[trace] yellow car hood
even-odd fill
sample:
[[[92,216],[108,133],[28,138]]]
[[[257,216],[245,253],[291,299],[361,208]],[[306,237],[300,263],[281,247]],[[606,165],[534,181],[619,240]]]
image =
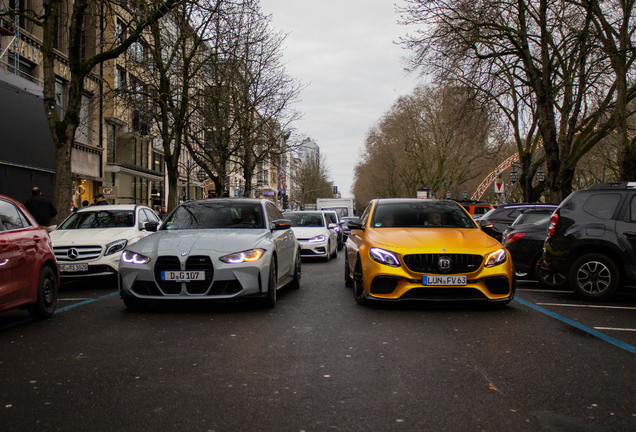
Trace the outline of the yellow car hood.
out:
[[[440,228],[385,228],[381,229],[367,229],[367,239],[375,245],[389,248],[394,251],[406,253],[416,251],[434,253],[438,253],[445,249],[449,253],[479,253],[500,245],[498,241],[478,229]]]

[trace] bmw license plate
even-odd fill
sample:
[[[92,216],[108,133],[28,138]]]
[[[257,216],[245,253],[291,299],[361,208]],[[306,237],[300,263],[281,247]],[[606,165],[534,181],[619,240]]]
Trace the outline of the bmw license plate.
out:
[[[87,272],[88,270],[88,264],[84,263],[85,264],[60,264],[59,267],[60,272]]]
[[[161,280],[170,281],[190,282],[191,281],[201,281],[205,280],[205,271],[161,271]]]
[[[457,276],[459,275],[451,276],[447,276],[443,275],[441,276],[423,276],[422,280],[422,284],[426,286],[466,286],[466,275]]]

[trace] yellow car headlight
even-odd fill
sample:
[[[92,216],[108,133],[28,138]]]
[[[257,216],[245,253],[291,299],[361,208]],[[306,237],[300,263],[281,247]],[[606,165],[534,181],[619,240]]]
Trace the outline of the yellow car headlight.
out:
[[[507,255],[505,249],[500,249],[487,255],[486,256],[486,262],[485,267],[493,267],[504,263],[507,259]]]
[[[375,247],[374,247],[369,250],[371,259],[377,262],[388,266],[395,267],[400,267],[401,265],[399,260],[397,256],[393,253],[389,251]]]

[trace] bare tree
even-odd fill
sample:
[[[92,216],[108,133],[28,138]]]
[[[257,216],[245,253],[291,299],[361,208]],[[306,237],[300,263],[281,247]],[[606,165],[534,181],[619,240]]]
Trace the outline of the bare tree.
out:
[[[299,113],[291,106],[296,102],[304,85],[288,75],[282,62],[282,46],[286,36],[282,33],[273,31],[270,27],[270,18],[259,12],[242,15],[235,25],[239,38],[235,43],[232,57],[228,59],[235,71],[232,75],[233,80],[228,87],[230,107],[240,150],[233,161],[242,168],[246,185],[244,193],[247,197],[251,196],[252,179],[258,163],[279,156],[288,149],[280,144],[284,142],[282,137],[290,128],[290,123],[301,118]]]
[[[42,29],[43,73],[44,77],[43,92],[44,109],[55,146],[55,180],[53,203],[58,208],[65,208],[72,198],[71,146],[79,123],[85,79],[91,75],[96,67],[123,54],[141,35],[143,31],[162,17],[178,4],[181,0],[148,0],[137,7],[126,10],[119,1],[100,1],[76,0],[72,2],[65,0],[48,0],[44,5],[43,10],[25,10],[20,13],[23,17]],[[55,107],[56,79],[55,62],[59,34],[67,36],[68,65],[70,76],[68,87],[67,104],[63,117],[59,115]],[[126,23],[127,32],[124,36],[113,31],[103,31],[99,35],[100,22],[106,27],[114,22],[117,18]],[[87,35],[92,37],[92,50],[87,50]],[[101,46],[97,46],[94,41],[101,37]],[[61,213],[55,219],[55,223],[65,214]],[[108,34],[114,35],[113,39],[108,39]]]
[[[482,105],[474,96],[474,92],[464,88],[421,86],[410,95],[399,99],[376,127],[370,131],[367,137],[362,163],[356,168],[356,189],[362,191],[372,191],[375,196],[386,197],[415,196],[418,186],[431,186],[434,196],[441,197],[483,174],[491,165],[490,157],[499,150],[498,124],[487,105]],[[360,183],[369,183],[365,187]]]
[[[129,74],[135,79],[135,83],[130,83],[123,91],[133,96],[126,99],[149,123],[153,123],[162,143],[168,176],[168,210],[172,209],[178,205],[178,181],[180,169],[179,162],[183,147],[188,147],[193,158],[202,168],[207,166],[198,151],[197,140],[207,138],[199,129],[193,135],[191,125],[197,124],[200,116],[198,100],[198,96],[206,87],[206,63],[215,53],[208,48],[215,40],[214,27],[233,2],[229,0],[205,0],[196,2],[180,4],[160,20],[150,25],[148,31],[143,33],[132,55],[128,56],[127,63]]]
[[[633,180],[636,176],[636,138],[630,136],[628,128],[628,118],[632,113],[628,108],[628,103],[631,98],[630,93],[635,91],[630,86],[629,81],[633,81],[633,69],[636,58],[636,47],[634,43],[634,33],[636,29],[635,0],[630,0],[593,1],[583,0],[579,3],[593,15],[593,21],[597,37],[614,73],[616,92],[615,112],[614,119],[618,139],[621,149],[619,161],[620,168],[619,177],[622,181]]]
[[[310,154],[293,173],[292,177],[294,188],[292,191],[290,201],[300,207],[308,203],[316,203],[317,198],[329,198],[333,197],[333,187],[329,177],[329,172],[324,157],[318,153],[314,154]]]
[[[506,116],[513,120],[522,163],[526,175],[530,175],[532,158],[538,142],[534,134],[535,127],[540,133],[548,172],[547,181],[551,201],[559,202],[570,192],[576,165],[583,155],[612,130],[616,84],[607,73],[608,61],[596,47],[592,34],[592,13],[572,3],[546,0],[534,1],[486,1],[477,3],[466,0],[406,0],[410,4],[403,10],[405,23],[422,27],[403,42],[413,50],[412,68],[432,73],[440,80],[454,79],[483,93],[500,105]],[[628,93],[632,98],[635,94],[631,89]]]

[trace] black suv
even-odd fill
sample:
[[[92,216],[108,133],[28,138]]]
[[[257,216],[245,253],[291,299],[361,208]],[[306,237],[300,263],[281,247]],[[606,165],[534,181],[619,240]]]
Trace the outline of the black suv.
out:
[[[567,275],[570,286],[577,295],[586,300],[606,300],[626,283],[636,281],[636,182],[596,184],[585,190],[575,191],[565,199],[551,217],[544,248],[544,262],[554,271]]]
[[[483,231],[501,242],[503,233],[517,218],[521,214],[527,210],[543,210],[547,212],[553,212],[558,206],[553,204],[521,203],[519,204],[510,204],[500,205],[484,214],[479,220],[479,224]]]

